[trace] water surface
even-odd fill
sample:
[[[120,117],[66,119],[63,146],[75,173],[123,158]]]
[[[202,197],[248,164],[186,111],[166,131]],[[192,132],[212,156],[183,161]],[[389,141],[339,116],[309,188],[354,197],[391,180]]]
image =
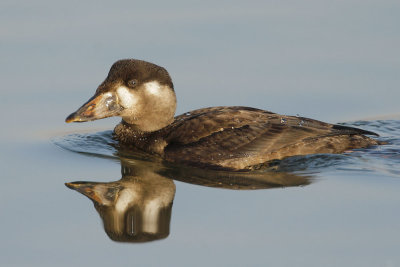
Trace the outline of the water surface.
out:
[[[98,213],[103,223],[104,237],[119,242],[148,242],[161,239],[173,240],[183,234],[197,244],[198,239],[206,244],[216,242],[232,248],[233,244],[240,247],[242,242],[256,243],[268,247],[277,244],[293,247],[289,240],[298,246],[302,241],[317,249],[320,243],[340,252],[342,256],[362,255],[372,249],[395,250],[397,241],[392,237],[398,235],[396,223],[400,222],[397,210],[400,170],[400,138],[399,134],[400,120],[378,120],[374,121],[358,121],[344,124],[378,132],[381,136],[379,140],[387,142],[386,145],[360,149],[337,155],[327,154],[292,157],[278,162],[267,169],[255,172],[243,173],[212,171],[169,165],[140,152],[119,151],[110,131],[61,136],[53,139],[54,144],[66,150],[93,158],[103,158],[121,164],[121,177],[115,173],[115,178],[100,182],[95,178],[83,179],[88,181],[67,185],[94,200],[96,209],[91,208],[91,213]],[[184,220],[177,215],[175,209],[182,209]],[[298,253],[304,253],[311,248],[297,248]],[[361,244],[370,241],[368,248]],[[372,243],[376,239],[380,239],[382,243]],[[199,231],[210,238],[199,236]],[[268,190],[274,188],[282,188],[278,191]],[[261,192],[247,191],[255,189]],[[229,215],[229,221],[223,218]],[[323,246],[318,251],[325,251]],[[191,225],[184,224],[189,220]]]

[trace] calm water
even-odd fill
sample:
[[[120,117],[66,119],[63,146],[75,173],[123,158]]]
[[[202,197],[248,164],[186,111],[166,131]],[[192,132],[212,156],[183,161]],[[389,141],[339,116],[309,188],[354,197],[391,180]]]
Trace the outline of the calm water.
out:
[[[100,2],[8,1],[0,2],[0,116],[1,120],[0,147],[1,189],[0,266],[132,266],[400,266],[400,133],[399,101],[400,97],[400,34],[398,30],[400,6],[398,1],[262,1],[207,1],[195,2],[179,1],[136,3],[129,1]],[[115,150],[110,131],[119,120],[108,119],[91,123],[66,125],[64,119],[92,95],[96,87],[105,77],[111,64],[120,58],[140,58],[167,67],[173,79],[178,99],[178,114],[201,107],[220,105],[245,105],[291,115],[300,115],[330,122],[341,122],[377,132],[390,144],[339,155],[318,155],[288,159],[269,172],[236,174],[166,166],[143,155]],[[85,192],[85,186],[97,186],[95,191],[127,198],[124,189],[135,193],[137,197],[120,203],[137,203],[127,211],[122,204],[106,209],[95,208],[92,201],[77,191]],[[73,181],[95,182],[69,185],[74,191],[64,185]],[[136,243],[112,241],[140,241]],[[127,230],[121,234],[121,225]]]

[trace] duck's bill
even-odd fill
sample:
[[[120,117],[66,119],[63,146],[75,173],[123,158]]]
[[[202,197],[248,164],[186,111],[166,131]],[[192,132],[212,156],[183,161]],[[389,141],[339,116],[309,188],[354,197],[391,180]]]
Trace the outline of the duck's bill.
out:
[[[89,121],[96,120],[108,117],[117,116],[122,109],[122,108],[117,102],[115,94],[111,93],[102,93],[104,94],[95,95],[76,111],[68,116],[65,121],[68,123],[73,122],[84,122]]]

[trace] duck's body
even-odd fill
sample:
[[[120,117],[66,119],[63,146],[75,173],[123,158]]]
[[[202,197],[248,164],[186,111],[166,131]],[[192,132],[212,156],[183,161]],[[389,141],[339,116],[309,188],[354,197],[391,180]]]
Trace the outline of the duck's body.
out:
[[[141,132],[122,121],[114,130],[116,138],[120,141],[122,146],[130,146],[159,155],[168,161],[182,163],[194,166],[218,169],[229,169],[234,170],[253,169],[268,161],[285,158],[290,156],[320,153],[341,153],[350,149],[366,147],[379,144],[376,140],[363,135],[372,133],[359,129],[330,124],[301,117],[285,116],[262,110],[245,107],[213,107],[192,111],[176,117],[174,121],[166,127],[154,132]]]
[[[243,170],[257,168],[264,163],[272,160],[281,159],[291,156],[319,153],[342,153],[347,150],[366,147],[379,144],[379,142],[364,135],[377,135],[374,133],[355,128],[330,124],[319,121],[301,117],[285,116],[262,110],[245,107],[217,107],[200,109],[183,114],[174,118],[176,100],[172,82],[166,70],[156,65],[147,62],[135,60],[121,60],[114,64],[107,78],[99,87],[94,97],[78,110],[67,118],[67,122],[74,121],[85,121],[118,115],[123,118],[122,122],[114,129],[115,135],[122,146],[131,146],[160,156],[168,161],[203,167],[218,169]]]

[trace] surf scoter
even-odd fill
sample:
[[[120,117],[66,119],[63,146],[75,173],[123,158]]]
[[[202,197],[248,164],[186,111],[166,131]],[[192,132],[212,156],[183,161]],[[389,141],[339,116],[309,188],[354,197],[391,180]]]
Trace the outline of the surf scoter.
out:
[[[238,170],[250,170],[258,167],[271,160],[277,160],[292,156],[320,153],[342,153],[347,150],[366,147],[380,144],[380,142],[364,135],[377,135],[376,133],[356,128],[331,124],[303,117],[282,115],[254,108],[236,106],[230,107],[223,106],[199,109],[174,117],[176,106],[176,98],[172,81],[166,69],[148,62],[134,59],[124,59],[113,64],[105,81],[99,85],[94,96],[75,112],[66,118],[66,122],[85,122],[113,116],[121,116],[123,121],[114,128],[114,133],[121,146],[134,148],[158,155],[167,161],[215,169]]]

